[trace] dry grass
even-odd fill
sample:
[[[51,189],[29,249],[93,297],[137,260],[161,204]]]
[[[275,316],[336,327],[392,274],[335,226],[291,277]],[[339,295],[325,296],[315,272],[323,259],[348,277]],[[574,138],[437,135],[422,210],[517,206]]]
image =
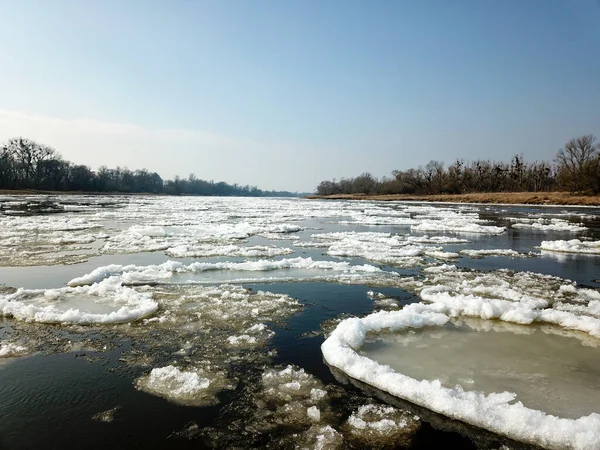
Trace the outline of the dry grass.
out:
[[[397,194],[377,195],[353,194],[344,194],[324,196],[311,195],[306,198],[312,199],[333,199],[356,200],[403,201],[455,202],[460,203],[508,204],[560,205],[589,206],[600,206],[600,195],[577,195],[566,192],[539,192],[535,193],[525,192],[508,192],[506,193],[482,193],[460,194],[416,195]]]

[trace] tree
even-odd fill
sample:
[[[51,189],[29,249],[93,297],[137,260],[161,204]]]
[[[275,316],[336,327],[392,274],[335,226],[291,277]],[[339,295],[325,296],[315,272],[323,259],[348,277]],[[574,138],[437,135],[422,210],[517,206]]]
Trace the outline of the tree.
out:
[[[84,165],[72,165],[69,170],[68,187],[69,190],[78,191],[90,191],[94,190],[94,184],[95,175],[90,168]]]
[[[38,143],[32,140],[21,137],[9,139],[2,149],[2,153],[10,155],[14,170],[21,185],[16,187],[29,187],[39,188],[44,174],[44,163],[49,160],[56,159],[60,159],[60,157],[53,148]]]
[[[366,172],[359,176],[354,179],[353,185],[354,193],[358,193],[371,194],[375,192],[377,187],[377,181],[370,173]]]
[[[573,139],[566,143],[564,148],[558,151],[555,160],[558,166],[559,176],[562,185],[571,191],[584,191],[593,189],[593,183],[594,161],[598,158],[597,151],[600,147],[600,145],[595,144],[596,137],[590,134]]]
[[[427,193],[432,194],[437,193],[441,193],[443,189],[444,179],[444,166],[443,162],[431,160],[425,167],[422,171],[424,176]]]

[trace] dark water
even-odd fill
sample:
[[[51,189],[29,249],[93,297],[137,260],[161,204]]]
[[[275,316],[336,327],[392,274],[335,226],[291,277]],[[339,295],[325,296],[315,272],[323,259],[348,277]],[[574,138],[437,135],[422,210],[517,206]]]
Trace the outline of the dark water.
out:
[[[53,330],[48,336],[49,349],[30,356],[0,360],[0,450],[19,449],[142,448],[146,449],[230,447],[233,441],[238,448],[268,446],[270,439],[244,441],[243,422],[239,426],[237,439],[215,441],[207,434],[174,435],[193,422],[201,429],[206,427],[225,428],[229,434],[242,413],[237,407],[247,402],[245,389],[266,366],[262,365],[236,368],[238,375],[247,373],[247,380],[242,376],[236,390],[220,393],[221,404],[208,407],[190,407],[178,405],[135,389],[133,381],[144,370],[127,367],[120,359],[130,343],[113,336],[103,340],[117,339],[108,351],[89,351],[53,352],[51,336],[60,335],[60,339],[82,339],[103,332],[48,325],[39,325]],[[373,301],[366,293],[374,288],[370,286],[307,281],[289,283],[247,283],[245,287],[290,295],[305,305],[303,310],[282,324],[273,326],[275,334],[265,351],[276,349],[271,364],[281,366],[293,364],[304,369],[327,385],[340,384],[323,362],[320,347],[324,339],[322,327],[327,321],[341,317],[366,315],[375,309]],[[457,266],[483,271],[505,268],[558,276],[588,287],[600,288],[600,256],[544,254],[533,258],[486,257],[482,259],[461,258],[456,261]],[[141,252],[127,255],[105,255],[92,257],[88,262],[72,266],[0,267],[0,284],[14,287],[51,288],[62,286],[72,278],[107,264],[157,264],[168,259],[162,252]],[[589,230],[578,235],[511,228],[501,236],[450,234],[468,239],[470,244],[444,245],[445,252],[464,249],[512,249],[522,252],[535,251],[542,240],[567,239],[582,236],[589,239],[600,239],[600,220],[596,210],[569,209],[574,213],[587,214],[583,221]],[[440,431],[425,422],[410,448],[421,449],[453,448],[468,449],[485,446],[459,434]],[[299,233],[302,239],[309,239],[311,234],[332,231],[377,231],[404,234],[411,232],[408,226],[392,226],[340,225],[328,220],[308,219],[301,224],[318,228]],[[561,210],[523,207],[480,208],[480,216],[498,225],[507,225],[506,217],[527,217],[532,214],[552,214]],[[395,298],[402,304],[420,301],[416,295],[398,288],[376,287],[376,291]],[[344,388],[347,396],[334,401],[340,410],[350,409],[353,404],[344,404],[349,397],[354,403],[369,396],[361,390],[347,384]],[[343,258],[353,264],[371,264],[407,275],[419,274],[419,268],[400,269],[359,258]],[[326,249],[296,248],[294,256],[312,257],[321,260],[342,260],[322,254]],[[119,407],[110,423],[92,420],[93,415],[115,407]],[[248,245],[272,244],[290,246],[290,241],[273,241],[253,236]],[[7,334],[15,322],[5,318],[0,324],[0,330]],[[243,260],[239,258],[207,258],[206,261]],[[498,446],[504,441],[498,437]]]
[[[182,438],[173,435],[192,421],[200,427],[217,426],[236,418],[222,405],[203,408],[179,406],[133,388],[134,371],[113,370],[120,366],[119,356],[126,347],[109,352],[77,352],[47,356],[38,355],[0,362],[0,450],[50,448],[54,449],[105,448],[188,449],[212,448],[216,444],[205,438]],[[278,350],[273,363],[279,365],[293,364],[303,368],[327,384],[337,382],[328,367],[323,363],[320,348],[324,338],[320,331],[321,322],[346,314],[361,316],[373,310],[372,302],[365,294],[371,289],[366,286],[353,286],[309,282],[305,283],[262,284],[247,285],[253,289],[288,294],[300,300],[306,307],[304,311],[292,317],[283,327],[277,329],[270,346]],[[471,449],[475,447],[469,439],[458,434],[439,431],[425,424],[419,432],[411,449],[431,449],[451,444],[452,448]],[[92,420],[92,415],[119,406],[112,422],[105,423]],[[405,298],[407,303],[417,300],[411,294],[395,288],[379,288],[380,292]],[[222,403],[238,402],[244,384],[244,380],[234,393],[227,392],[221,395]],[[352,395],[368,398],[360,389],[347,386]]]

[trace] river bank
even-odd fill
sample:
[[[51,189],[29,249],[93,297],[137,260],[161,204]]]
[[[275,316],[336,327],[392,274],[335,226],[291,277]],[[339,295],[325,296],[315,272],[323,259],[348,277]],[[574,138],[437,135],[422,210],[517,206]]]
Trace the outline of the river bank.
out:
[[[421,195],[397,194],[374,195],[360,194],[338,194],[322,196],[318,195],[311,195],[305,198],[312,199],[339,200],[361,200],[394,201],[417,201],[463,203],[504,204],[560,205],[585,206],[600,206],[600,195],[577,195],[566,192],[502,192],[498,193],[443,194]]]

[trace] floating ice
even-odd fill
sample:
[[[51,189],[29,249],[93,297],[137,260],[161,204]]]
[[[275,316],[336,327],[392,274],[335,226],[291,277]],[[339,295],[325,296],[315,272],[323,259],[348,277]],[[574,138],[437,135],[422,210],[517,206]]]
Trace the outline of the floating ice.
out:
[[[357,445],[363,448],[376,446],[380,448],[383,447],[396,447],[400,446],[405,447],[409,446],[416,432],[420,427],[420,422],[406,412],[391,406],[370,404],[361,406],[351,415],[343,426],[344,430]]]
[[[478,250],[472,249],[465,249],[458,252],[461,254],[473,258],[481,258],[489,256],[500,256],[516,258],[525,258],[530,257],[535,255],[531,252],[527,253],[521,253],[515,250],[509,249],[482,249]]]
[[[229,344],[233,346],[252,346],[258,344],[260,344],[274,336],[275,333],[268,329],[268,327],[264,324],[260,323],[252,326],[245,330],[244,334],[231,336],[227,338]]]
[[[393,298],[390,298],[385,295],[381,293],[376,293],[372,291],[368,291],[367,295],[374,300],[374,306],[379,309],[386,310],[397,310],[400,306],[397,300]]]
[[[453,316],[464,316],[479,317],[483,319],[498,319],[521,324],[528,324],[533,322],[548,323],[585,332],[595,337],[600,337],[600,320],[597,316],[596,310],[597,292],[587,289],[577,289],[572,282],[555,277],[525,272],[516,273],[506,270],[500,270],[486,274],[462,271],[447,271],[426,280],[419,293],[423,300],[433,303],[437,311]]]
[[[411,226],[411,230],[418,231],[435,231],[450,232],[465,233],[488,234],[496,235],[504,233],[506,229],[504,227],[500,227],[488,225],[481,225],[464,221],[424,221],[416,225]]]
[[[393,235],[389,233],[373,232],[336,232],[330,233],[312,234],[314,242],[294,244],[309,247],[327,247],[327,254],[340,257],[360,257],[371,261],[403,267],[413,267],[423,264],[423,257],[426,256],[437,259],[447,259],[458,258],[458,254],[451,252],[444,252],[442,247],[428,245],[426,244],[449,242],[466,242],[461,240],[447,239],[443,237],[433,238],[426,236],[415,238],[408,235]]]
[[[3,230],[9,230],[13,232],[44,233],[50,233],[58,231],[65,232],[69,232],[102,228],[102,225],[87,220],[82,218],[73,218],[69,216],[60,214],[62,215],[41,216],[13,217],[0,215],[0,224]]]
[[[306,431],[298,436],[295,443],[295,448],[305,450],[311,449],[312,450],[335,450],[344,447],[344,440],[342,435],[336,430],[329,425],[321,425],[323,426],[314,425]]]
[[[350,376],[397,396],[447,416],[481,427],[517,440],[555,449],[569,448],[578,449],[590,449],[599,448],[600,438],[600,414],[592,414],[575,420],[556,417],[543,412],[526,408],[520,403],[512,403],[515,395],[507,392],[488,394],[464,390],[458,386],[452,389],[444,387],[440,381],[417,380],[396,372],[388,366],[381,365],[375,361],[359,355],[356,351],[363,343],[367,332],[378,332],[385,329],[396,331],[408,328],[416,328],[445,324],[449,316],[435,312],[433,306],[429,307],[421,304],[412,304],[397,312],[379,312],[361,319],[348,319],[340,324],[322,345],[323,355],[329,364],[342,370]]]
[[[27,354],[27,348],[18,344],[10,342],[0,342],[0,358],[5,358],[21,356]]]
[[[207,272],[222,271],[258,272],[297,269],[307,270],[312,273],[333,271],[351,274],[370,273],[385,273],[382,269],[368,264],[360,265],[352,265],[346,262],[316,261],[311,258],[298,257],[278,260],[269,260],[263,259],[255,261],[203,263],[197,262],[187,265],[174,261],[169,261],[160,265],[141,266],[131,265],[126,266],[118,265],[111,265],[98,268],[88,274],[72,279],[67,285],[72,286],[83,286],[98,282],[111,277],[118,277],[122,282],[131,284],[136,283],[153,283],[171,279],[176,275],[197,274]]]
[[[98,413],[92,416],[92,420],[98,421],[100,422],[109,423],[113,421],[115,414],[121,409],[120,405],[115,407]]]
[[[600,241],[582,241],[578,239],[569,240],[543,241],[539,246],[542,250],[555,252],[574,253],[600,255]]]
[[[536,219],[524,218],[509,218],[513,223],[511,226],[512,228],[527,229],[544,232],[549,232],[553,231],[562,232],[582,232],[588,230],[583,224],[579,223],[570,222],[566,220],[554,218],[548,219],[540,218]]]
[[[416,290],[427,303],[415,303],[393,312],[382,311],[361,319],[353,318],[341,322],[322,345],[323,356],[329,364],[342,370],[350,376],[397,396],[442,414],[507,436],[517,440],[551,448],[600,449],[600,414],[595,413],[576,419],[561,418],[528,408],[519,403],[513,403],[515,396],[509,392],[485,394],[473,391],[465,391],[459,386],[452,389],[443,386],[440,381],[417,380],[397,372],[357,353],[368,333],[377,333],[387,329],[392,332],[414,328],[443,325],[453,317],[469,316],[525,324],[533,322],[555,324],[567,329],[580,330],[600,339],[600,294],[596,291],[578,288],[571,282],[555,277],[529,273],[514,273],[503,269],[485,274],[459,270],[450,266],[444,271],[428,271],[428,276],[423,281],[407,280],[406,286]]]
[[[93,243],[97,238],[97,230],[87,229],[73,231],[51,230],[29,230],[19,227],[17,223],[6,225],[10,228],[4,228],[0,233],[0,264],[4,266],[26,266],[41,265],[70,264],[85,261],[89,255],[94,253],[87,244]],[[2,222],[2,216],[0,216],[0,225]]]
[[[149,325],[156,321],[162,327],[174,327],[176,331],[211,332],[210,337],[222,346],[223,340],[232,346],[253,346],[265,344],[274,334],[264,322],[277,322],[301,310],[301,306],[298,301],[286,295],[260,291],[253,291],[237,285],[203,286],[194,285],[188,286],[183,285],[175,287],[171,286],[164,290],[159,288],[151,289],[161,308],[155,317],[145,320]],[[224,330],[223,338],[219,337],[218,330]],[[186,330],[180,329],[185,325]]]
[[[307,408],[307,415],[311,420],[315,422],[319,422],[321,414],[319,408],[315,406],[310,406],[312,407]]]
[[[257,419],[270,422],[279,425],[287,426],[292,425],[296,427],[303,426],[309,426],[313,424],[330,420],[333,415],[327,399],[327,392],[321,382],[312,375],[299,368],[289,365],[283,369],[267,369],[262,375],[262,389],[254,399],[256,407],[262,411]]]
[[[291,254],[293,250],[285,247],[269,246],[243,246],[231,244],[227,245],[221,245],[200,244],[196,245],[182,245],[168,248],[165,253],[170,256],[178,258],[209,257],[219,256],[240,257],[270,257]]]
[[[46,290],[37,290],[19,289],[13,294],[0,294],[0,314],[4,316],[13,317],[19,320],[48,323],[97,324],[109,324],[136,321],[153,313],[158,309],[158,304],[152,300],[151,295],[138,292],[122,285],[113,278],[100,283],[81,287],[70,287]]]
[[[241,240],[257,235],[271,235],[280,236],[303,230],[301,226],[284,223],[271,224],[258,222],[254,223],[244,222],[232,223],[210,223],[192,224],[184,226],[178,226],[134,225],[109,238],[101,250],[106,253],[129,253],[159,251],[167,250],[168,254],[179,257],[211,256],[211,250],[220,249],[226,253],[216,253],[214,256],[222,256],[235,255],[234,248],[227,247],[232,241]],[[268,252],[265,256],[271,256]]]
[[[415,236],[407,235],[406,238],[408,242],[422,244],[435,244],[439,245],[446,244],[462,244],[470,242],[464,239],[454,237],[446,236],[431,236],[426,235],[420,236]]]
[[[190,368],[187,370],[182,370],[172,365],[152,369],[150,373],[137,379],[136,384],[137,388],[151,394],[163,397],[175,403],[193,406],[204,406],[218,403],[215,394],[223,389],[223,385],[227,386],[225,375],[219,372],[213,372],[209,369],[203,368]],[[214,384],[219,384],[218,388],[212,385]]]

